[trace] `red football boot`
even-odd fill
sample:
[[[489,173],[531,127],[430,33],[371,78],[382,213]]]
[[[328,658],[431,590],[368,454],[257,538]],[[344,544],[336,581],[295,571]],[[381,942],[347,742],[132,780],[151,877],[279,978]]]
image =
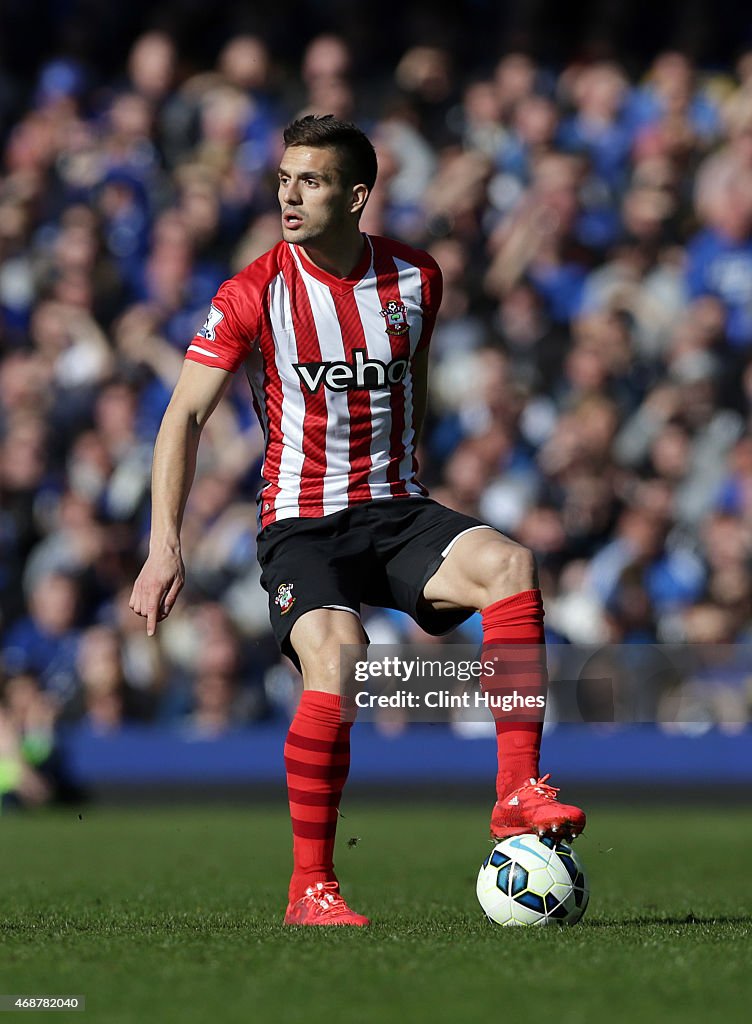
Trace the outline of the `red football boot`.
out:
[[[309,886],[304,895],[294,903],[288,905],[284,920],[284,925],[325,926],[349,926],[364,927],[370,925],[370,919],[351,910],[339,892],[338,882],[318,882],[313,886]]]
[[[529,833],[550,836],[555,839],[567,839],[572,840],[584,830],[587,816],[580,808],[560,803],[557,798],[558,789],[546,784],[551,775],[547,774],[538,780],[531,779],[505,797],[503,801],[497,801],[492,814],[490,830],[491,838],[499,840],[515,835]]]

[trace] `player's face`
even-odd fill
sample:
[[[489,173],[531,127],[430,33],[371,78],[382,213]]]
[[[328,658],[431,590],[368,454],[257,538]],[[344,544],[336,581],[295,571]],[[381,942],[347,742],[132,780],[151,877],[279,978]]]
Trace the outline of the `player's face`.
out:
[[[280,165],[278,194],[281,208],[283,237],[286,241],[309,245],[336,243],[341,234],[352,227],[353,188],[345,185],[342,180],[339,155],[335,149],[303,146],[293,146],[286,149]]]

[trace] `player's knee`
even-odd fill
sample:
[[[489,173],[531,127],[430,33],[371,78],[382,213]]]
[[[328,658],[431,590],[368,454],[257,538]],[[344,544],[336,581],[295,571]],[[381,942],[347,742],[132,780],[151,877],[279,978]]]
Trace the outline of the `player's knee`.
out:
[[[299,655],[305,687],[335,693],[344,692],[344,675],[339,656],[335,656],[334,653],[327,652],[319,655],[312,653],[303,656]]]
[[[365,656],[365,636],[359,623],[355,622],[343,628],[332,626],[324,626],[317,630],[307,630],[305,634],[291,637],[300,661],[305,687],[331,692],[344,693],[348,687],[356,662]]]
[[[490,548],[484,562],[484,592],[481,607],[485,607],[494,602],[537,586],[537,572],[534,554],[528,548],[510,541],[503,544],[496,544]]]

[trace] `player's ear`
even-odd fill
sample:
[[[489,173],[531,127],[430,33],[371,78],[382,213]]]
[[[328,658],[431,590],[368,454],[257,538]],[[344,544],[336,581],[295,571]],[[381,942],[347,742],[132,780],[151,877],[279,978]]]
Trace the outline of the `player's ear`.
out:
[[[369,188],[364,184],[356,184],[352,189],[352,197],[350,205],[350,212],[356,214],[361,214],[369,195]]]

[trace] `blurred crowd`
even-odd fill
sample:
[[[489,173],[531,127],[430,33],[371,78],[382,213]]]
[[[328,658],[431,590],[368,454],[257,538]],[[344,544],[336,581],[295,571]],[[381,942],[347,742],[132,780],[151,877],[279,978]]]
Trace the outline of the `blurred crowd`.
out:
[[[421,445],[422,478],[438,501],[484,520],[533,549],[538,557],[551,640],[581,643],[730,643],[748,639],[752,581],[752,51],[720,71],[704,72],[679,52],[662,52],[636,76],[610,60],[545,68],[521,52],[502,53],[492,68],[458,67],[450,49],[412,46],[371,81],[356,76],[356,56],[337,34],[312,38],[298,67],[280,66],[261,38],[238,34],[224,44],[214,65],[187,73],[170,34],[152,30],[134,40],[126,64],[104,80],[82,62],[63,56],[41,66],[32,92],[6,113],[0,200],[0,622],[3,678],[0,717],[0,785],[14,743],[43,744],[58,719],[106,733],[128,722],[162,722],[200,739],[289,711],[299,684],[272,641],[255,558],[256,500],[263,442],[242,376],[206,428],[183,532],[187,589],[153,641],[127,604],[148,543],[150,458],[155,435],[189,343],[219,284],[279,240],[276,174],[283,125],[305,112],[328,113],[360,123],[376,145],[381,173],[362,227],[430,250],[444,271],[445,295],[432,346],[430,407]],[[729,687],[736,721],[747,719],[749,680],[742,669],[707,692],[694,716],[723,719]],[[427,640],[404,615],[367,608],[364,621],[373,641]],[[457,635],[465,642],[479,639],[477,616]],[[24,783],[40,796],[42,777]]]

